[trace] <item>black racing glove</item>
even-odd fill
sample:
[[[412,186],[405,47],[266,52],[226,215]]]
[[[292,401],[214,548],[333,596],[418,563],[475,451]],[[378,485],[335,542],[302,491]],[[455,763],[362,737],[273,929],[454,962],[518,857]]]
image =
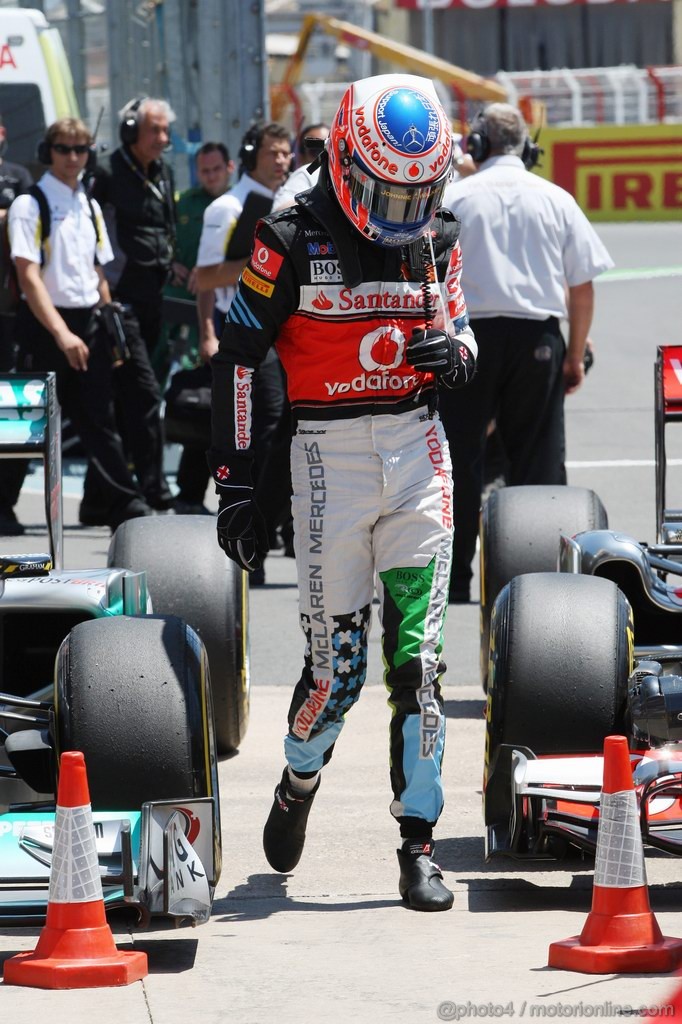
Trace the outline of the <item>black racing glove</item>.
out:
[[[208,460],[219,501],[219,510],[217,522],[218,543],[228,557],[244,570],[251,572],[261,567],[268,550],[267,530],[262,514],[253,500],[253,490],[251,470],[253,461],[248,457],[236,455],[222,455],[212,450],[208,454]]]
[[[453,389],[466,385],[473,377],[476,365],[475,355],[464,343],[461,336],[454,337],[439,329],[430,328],[426,330],[414,330],[406,348],[406,361],[416,369],[433,372],[446,387]]]
[[[439,381],[446,387],[451,390],[463,387],[471,381],[476,371],[476,354],[464,341],[461,335],[452,339],[453,345],[453,361],[452,366],[447,372],[439,374]]]
[[[438,329],[430,328],[426,330],[414,330],[406,348],[406,361],[417,370],[428,372],[432,372],[438,376],[452,368],[453,339],[446,333]]]

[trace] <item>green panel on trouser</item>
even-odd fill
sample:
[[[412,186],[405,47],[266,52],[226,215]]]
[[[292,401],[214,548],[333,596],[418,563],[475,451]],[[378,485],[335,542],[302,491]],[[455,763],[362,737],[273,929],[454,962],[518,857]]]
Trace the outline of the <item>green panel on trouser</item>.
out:
[[[436,559],[434,558],[425,568],[397,568],[378,574],[399,615],[398,632],[394,662],[396,668],[400,667],[413,658],[419,658],[422,645],[424,641],[424,625],[432,590]],[[439,638],[439,650],[442,643]]]

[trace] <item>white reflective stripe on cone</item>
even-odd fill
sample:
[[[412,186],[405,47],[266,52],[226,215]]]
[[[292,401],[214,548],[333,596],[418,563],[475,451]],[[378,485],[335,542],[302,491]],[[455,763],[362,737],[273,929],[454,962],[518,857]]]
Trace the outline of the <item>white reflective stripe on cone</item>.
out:
[[[634,789],[615,793],[602,793],[600,806],[598,834],[594,876],[594,884],[604,887],[617,888],[629,888],[647,885],[637,799]]]
[[[89,902],[103,898],[102,888],[91,805],[77,807],[57,807],[56,812],[54,845],[50,876],[49,901],[55,903],[76,903]]]

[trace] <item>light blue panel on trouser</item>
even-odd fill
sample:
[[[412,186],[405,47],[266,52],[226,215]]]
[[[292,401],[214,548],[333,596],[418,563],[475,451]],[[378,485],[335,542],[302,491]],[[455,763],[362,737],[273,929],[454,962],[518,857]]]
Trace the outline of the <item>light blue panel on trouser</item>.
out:
[[[328,726],[306,741],[290,734],[285,737],[284,747],[286,760],[295,773],[304,774],[320,771],[324,764],[324,756],[336,740],[343,727],[343,718]]]
[[[402,729],[403,745],[403,765],[410,766],[406,787],[401,794],[399,814],[396,814],[397,807],[393,804],[392,813],[398,817],[418,817],[430,822],[436,822],[442,812],[444,801],[441,768],[445,742],[445,716],[440,712],[440,720],[433,747],[428,756],[424,757],[421,750],[423,715],[409,715],[405,718]]]

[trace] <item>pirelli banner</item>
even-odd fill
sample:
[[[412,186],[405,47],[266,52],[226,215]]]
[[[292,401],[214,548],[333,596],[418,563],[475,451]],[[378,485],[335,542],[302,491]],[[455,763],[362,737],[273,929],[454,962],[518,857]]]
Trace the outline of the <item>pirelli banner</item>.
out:
[[[611,125],[590,128],[542,129],[539,141],[544,150],[541,166],[535,172],[553,181],[572,193],[591,221],[639,220],[644,221],[682,220],[682,124],[622,126]]]

